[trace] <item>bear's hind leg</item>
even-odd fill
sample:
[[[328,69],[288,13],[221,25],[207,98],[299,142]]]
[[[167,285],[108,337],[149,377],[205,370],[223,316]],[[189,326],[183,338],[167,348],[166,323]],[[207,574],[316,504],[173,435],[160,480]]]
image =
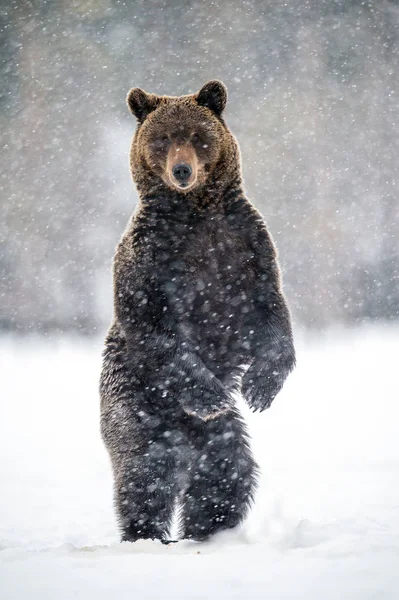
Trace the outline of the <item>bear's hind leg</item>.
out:
[[[132,369],[127,367],[125,341],[116,327],[109,332],[100,386],[101,396],[101,427],[102,437],[110,456],[113,470],[115,506],[120,527],[122,541],[135,541],[142,538],[163,540],[167,535],[175,504],[179,469],[186,452],[186,441],[173,416],[167,421],[162,406],[162,397],[158,398],[152,390],[149,398],[146,388]]]
[[[133,542],[139,539],[154,539],[163,540],[167,537],[173,513],[177,491],[175,466],[169,456],[165,454],[165,448],[160,447],[155,443],[144,452],[125,461],[116,474],[115,491],[115,499],[119,522],[121,529],[121,540]]]
[[[204,540],[218,531],[235,527],[245,518],[253,499],[256,487],[258,468],[252,456],[246,428],[240,417],[233,412],[203,424],[202,429],[196,436],[197,457],[191,469],[190,483],[182,499],[181,524],[181,539]]]

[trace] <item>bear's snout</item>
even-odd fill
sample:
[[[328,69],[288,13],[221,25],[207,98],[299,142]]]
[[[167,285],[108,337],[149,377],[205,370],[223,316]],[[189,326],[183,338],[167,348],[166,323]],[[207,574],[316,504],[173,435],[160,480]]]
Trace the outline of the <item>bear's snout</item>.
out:
[[[167,177],[169,185],[183,191],[187,191],[196,185],[199,165],[196,153],[193,147],[190,143],[176,144],[177,143],[171,145],[168,153],[167,164]]]

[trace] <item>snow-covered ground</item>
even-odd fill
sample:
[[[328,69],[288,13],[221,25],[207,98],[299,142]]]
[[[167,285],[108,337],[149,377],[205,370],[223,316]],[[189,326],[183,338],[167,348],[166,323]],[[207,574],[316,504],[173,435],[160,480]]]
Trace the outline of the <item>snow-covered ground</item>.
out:
[[[264,473],[255,508],[240,531],[225,533],[207,543],[184,542],[166,547],[150,541],[119,545],[112,503],[112,479],[108,459],[99,436],[97,383],[99,374],[101,343],[76,340],[29,341],[15,338],[0,340],[0,597],[4,600],[107,599],[116,598],[233,599],[397,600],[399,596],[399,386],[398,381],[399,330],[390,326],[337,332],[299,340],[298,366],[269,412],[252,415],[245,409],[253,433],[255,453]]]

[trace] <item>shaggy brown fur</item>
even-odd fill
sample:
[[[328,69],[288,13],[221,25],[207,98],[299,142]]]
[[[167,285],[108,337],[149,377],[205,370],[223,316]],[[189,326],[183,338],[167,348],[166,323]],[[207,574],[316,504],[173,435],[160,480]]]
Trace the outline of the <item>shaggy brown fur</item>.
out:
[[[103,436],[114,468],[116,501],[123,539],[133,541],[141,537],[164,539],[176,500],[182,505],[182,536],[203,539],[221,529],[235,526],[243,519],[254,494],[257,469],[250,451],[246,428],[235,407],[232,392],[240,388],[250,407],[263,410],[270,405],[295,363],[290,318],[282,291],[275,248],[260,214],[246,198],[243,190],[238,144],[221,117],[227,98],[226,88],[219,82],[211,81],[196,94],[180,97],[156,96],[135,88],[128,94],[128,106],[139,122],[131,148],[131,171],[140,196],[140,206],[128,226],[117,249],[114,266],[114,320],[107,338],[101,382],[101,420]]]
[[[209,82],[198,94],[176,97],[147,95],[137,88],[130,91],[127,100],[130,109],[139,119],[140,124],[133,139],[130,158],[131,172],[141,197],[154,192],[160,192],[160,179],[164,182],[168,192],[170,187],[176,188],[182,193],[194,192],[187,200],[203,203],[206,195],[222,189],[235,178],[241,182],[239,151],[237,143],[223,121],[221,115],[227,99],[225,88],[214,86]],[[199,171],[196,180],[191,180],[189,188],[180,188],[176,183],[171,172],[172,165],[183,161],[187,155]],[[208,105],[212,101],[213,111]],[[144,116],[144,126],[140,126]],[[149,99],[145,105],[145,97]],[[205,183],[207,190],[203,188]]]

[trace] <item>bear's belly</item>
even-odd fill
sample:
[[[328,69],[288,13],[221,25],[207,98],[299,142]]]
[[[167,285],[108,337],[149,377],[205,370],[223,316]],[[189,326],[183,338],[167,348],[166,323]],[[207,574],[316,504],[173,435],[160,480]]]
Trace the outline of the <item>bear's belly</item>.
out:
[[[252,288],[253,290],[253,273],[243,254],[236,256],[214,255],[203,251],[194,262],[186,260],[184,266],[166,286],[169,316],[178,326],[180,332],[190,345],[194,348],[206,365],[216,373],[229,372],[233,371],[248,360],[248,327],[253,309]]]

